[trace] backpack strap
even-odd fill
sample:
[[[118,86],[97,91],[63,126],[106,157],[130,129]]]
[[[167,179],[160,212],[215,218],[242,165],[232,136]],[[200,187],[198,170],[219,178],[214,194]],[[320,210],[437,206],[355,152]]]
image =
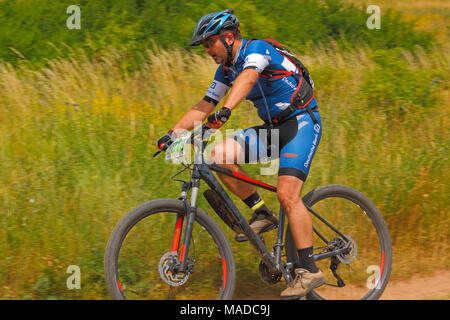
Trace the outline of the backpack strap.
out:
[[[227,68],[224,63],[222,66],[223,66],[222,71],[223,71],[223,75],[226,82],[226,85],[230,87],[231,86],[231,82],[227,72]]]
[[[308,112],[314,123],[317,124],[317,120],[313,113],[316,108],[311,109],[308,105],[315,96],[314,87],[314,83],[311,78],[307,69],[295,56],[290,53],[290,51],[278,42],[272,39],[262,39],[271,45],[279,53],[292,63],[298,71],[298,74],[291,71],[283,70],[276,70],[264,69],[259,76],[262,77],[267,78],[267,86],[272,87],[272,79],[277,78],[281,78],[289,76],[293,76],[297,80],[298,85],[294,93],[291,98],[291,104],[273,119],[273,123],[277,124],[282,122],[289,117],[289,115],[299,109],[304,109],[304,112]],[[250,39],[245,45],[244,50],[246,50],[248,45],[253,41],[259,39]],[[272,119],[269,123],[272,124]],[[303,82],[305,78],[306,83]],[[303,90],[299,90],[302,88],[303,86]]]
[[[292,76],[299,82],[300,78],[296,73],[290,71],[284,70],[275,70],[265,69],[260,73],[260,77],[267,78],[267,86],[270,87],[272,86],[272,79],[281,78],[285,77]],[[298,67],[294,61],[288,57],[285,53],[289,53],[289,51],[276,41],[272,39],[262,39],[267,42],[277,50],[281,54],[286,58],[294,65],[301,75],[303,74],[302,70]],[[255,40],[261,40],[259,39],[252,39],[248,41],[243,49],[246,50],[249,43]]]

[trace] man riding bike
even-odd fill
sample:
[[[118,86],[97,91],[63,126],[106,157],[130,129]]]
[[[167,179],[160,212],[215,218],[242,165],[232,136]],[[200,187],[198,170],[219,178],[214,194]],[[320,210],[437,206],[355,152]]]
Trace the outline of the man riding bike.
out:
[[[262,40],[247,41],[241,37],[238,20],[231,9],[212,13],[201,18],[196,25],[190,45],[195,46],[202,44],[206,53],[210,55],[219,66],[212,83],[204,98],[187,112],[168,133],[158,140],[158,148],[165,150],[177,137],[176,131],[192,130],[196,121],[204,121],[208,116],[208,127],[218,130],[229,118],[233,110],[244,99],[252,101],[265,124],[246,129],[215,146],[211,154],[211,161],[242,175],[249,176],[237,163],[248,163],[252,160],[262,160],[261,151],[270,159],[280,157],[278,175],[277,196],[287,215],[293,238],[296,245],[300,264],[296,270],[296,278],[281,294],[281,299],[298,299],[325,282],[323,274],[316,266],[313,257],[313,239],[312,218],[301,200],[301,190],[308,175],[310,166],[321,136],[321,121],[313,89],[313,81],[306,81],[304,73],[292,62],[266,41]],[[242,200],[254,212],[249,222],[253,230],[258,234],[277,228],[278,222],[274,214],[264,203],[254,186],[219,173],[217,174],[226,187]],[[226,94],[232,88],[221,110],[212,113],[218,103]],[[244,234],[236,234],[236,241],[247,241]],[[271,140],[273,131],[277,131],[279,142]]]

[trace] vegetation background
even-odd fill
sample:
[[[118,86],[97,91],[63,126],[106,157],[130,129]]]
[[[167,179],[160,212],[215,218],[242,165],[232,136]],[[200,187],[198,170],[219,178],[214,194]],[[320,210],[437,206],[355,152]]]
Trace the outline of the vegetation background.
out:
[[[382,212],[390,229],[394,248],[393,279],[407,278],[420,273],[449,269],[449,160],[448,31],[450,7],[447,1],[378,1],[381,11],[381,30],[371,30],[366,27],[367,5],[359,1],[327,0],[230,1],[136,0],[80,0],[76,3],[81,9],[81,29],[68,30],[66,9],[73,1],[28,0],[0,2],[0,266],[0,299],[108,299],[103,277],[103,255],[107,240],[115,224],[130,209],[150,199],[179,196],[179,186],[169,179],[179,168],[152,156],[157,138],[166,132],[187,109],[202,98],[212,79],[216,66],[200,49],[187,46],[196,22],[204,14],[230,7],[236,8],[244,38],[273,37],[293,50],[308,67],[315,81],[325,132],[304,193],[322,184],[341,183],[359,189],[375,202]],[[241,284],[257,279],[258,258],[249,245],[232,243]],[[252,126],[259,122],[254,108],[244,102],[231,117],[229,128]],[[68,265],[79,265],[82,272],[82,289],[68,290],[66,284]],[[274,195],[262,193],[267,202],[277,207]],[[259,176],[261,180],[274,184],[277,176]],[[248,166],[249,172],[258,178],[260,167]]]

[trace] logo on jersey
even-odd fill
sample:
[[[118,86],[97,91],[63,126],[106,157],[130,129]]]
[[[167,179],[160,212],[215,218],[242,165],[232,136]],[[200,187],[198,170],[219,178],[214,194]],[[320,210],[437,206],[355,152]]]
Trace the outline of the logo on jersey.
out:
[[[288,153],[284,153],[283,156],[283,157],[287,157],[294,158],[298,156],[297,154]]]
[[[304,167],[307,168],[308,168],[309,165],[313,156],[318,143],[320,138],[318,134],[315,134],[315,137],[312,143],[309,154],[305,163],[304,162]]]

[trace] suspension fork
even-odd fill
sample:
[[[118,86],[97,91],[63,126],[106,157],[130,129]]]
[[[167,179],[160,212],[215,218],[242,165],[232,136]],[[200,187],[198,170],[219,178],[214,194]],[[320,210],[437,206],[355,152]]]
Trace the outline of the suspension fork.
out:
[[[179,248],[183,224],[185,215],[181,213],[179,213],[178,212],[174,230],[174,234],[172,242],[172,247],[171,251],[176,254]],[[187,196],[188,192],[191,187],[191,183],[187,182],[185,182],[182,187],[182,191],[180,197],[177,199],[182,201],[185,207],[185,211],[187,212],[189,207],[189,205],[187,201]]]
[[[176,222],[175,227],[174,235],[172,243],[172,247],[171,251],[175,254],[178,250],[181,236],[181,232],[183,224],[184,216],[181,214],[179,214],[178,213]]]
[[[186,215],[186,223],[179,261],[180,263],[179,272],[186,272],[188,268],[187,262],[187,258],[189,253],[190,245],[190,241],[192,236],[193,226],[195,221],[196,211],[196,204],[198,196],[200,181],[200,177],[197,171],[194,169],[191,182],[192,188],[190,205],[186,200],[187,214]]]

